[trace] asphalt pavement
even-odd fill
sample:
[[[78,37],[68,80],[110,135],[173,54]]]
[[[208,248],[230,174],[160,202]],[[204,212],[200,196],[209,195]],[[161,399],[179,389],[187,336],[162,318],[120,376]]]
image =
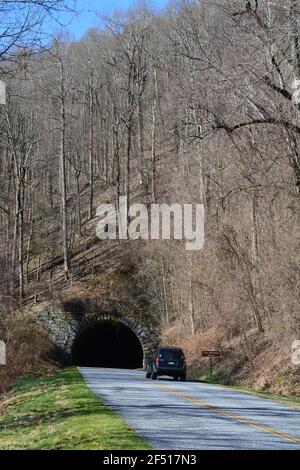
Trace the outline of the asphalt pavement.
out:
[[[156,450],[295,450],[300,450],[300,409],[271,400],[223,387],[191,381],[177,382],[167,378],[160,378],[156,381],[146,379],[144,372],[134,370],[79,367],[79,369],[87,384],[97,396],[126,421]]]

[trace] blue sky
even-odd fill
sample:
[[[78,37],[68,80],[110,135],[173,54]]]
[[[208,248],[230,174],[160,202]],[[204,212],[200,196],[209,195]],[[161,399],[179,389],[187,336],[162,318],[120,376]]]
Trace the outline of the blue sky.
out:
[[[90,27],[101,26],[100,20],[96,13],[100,12],[104,14],[110,14],[117,10],[125,10],[137,4],[137,0],[67,0],[66,2],[69,7],[74,9],[79,12],[76,15],[63,13],[60,16],[59,20],[65,25],[65,29],[71,34],[71,38],[78,39],[84,35],[84,34]],[[148,3],[153,9],[158,10],[167,5],[168,0],[148,0]],[[53,22],[49,28],[53,32],[58,29],[58,25]]]

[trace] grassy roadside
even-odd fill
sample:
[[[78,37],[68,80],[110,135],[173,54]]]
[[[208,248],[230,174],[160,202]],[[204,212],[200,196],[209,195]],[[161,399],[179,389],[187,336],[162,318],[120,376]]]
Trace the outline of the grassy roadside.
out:
[[[207,383],[225,388],[231,389],[242,392],[257,396],[262,398],[271,399],[292,407],[300,408],[300,396],[292,396],[278,395],[274,393],[265,391],[260,389],[254,389],[244,386],[226,385],[222,383],[222,380],[227,378],[221,373],[214,373],[211,378],[208,372],[198,377],[199,382]]]
[[[148,444],[133,431],[127,424],[104,405],[87,387],[77,369],[73,368],[62,369],[52,376],[18,381],[14,390],[8,399],[4,402],[0,416],[0,450],[25,449],[91,450],[132,450],[149,449]]]

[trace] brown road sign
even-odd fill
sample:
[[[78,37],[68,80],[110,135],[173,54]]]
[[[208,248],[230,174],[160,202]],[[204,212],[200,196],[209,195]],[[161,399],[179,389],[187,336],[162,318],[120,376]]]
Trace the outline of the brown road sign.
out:
[[[221,351],[211,350],[205,350],[207,351],[202,351],[202,357],[211,357],[220,358],[221,356]]]

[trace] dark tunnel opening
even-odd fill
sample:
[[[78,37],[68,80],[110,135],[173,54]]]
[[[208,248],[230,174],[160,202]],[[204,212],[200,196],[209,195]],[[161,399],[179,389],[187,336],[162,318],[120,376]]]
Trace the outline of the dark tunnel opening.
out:
[[[143,350],[140,341],[133,331],[121,322],[104,321],[91,326],[79,335],[75,341],[72,350],[72,358],[73,364],[78,366],[95,367],[124,368],[133,369],[143,367]]]

